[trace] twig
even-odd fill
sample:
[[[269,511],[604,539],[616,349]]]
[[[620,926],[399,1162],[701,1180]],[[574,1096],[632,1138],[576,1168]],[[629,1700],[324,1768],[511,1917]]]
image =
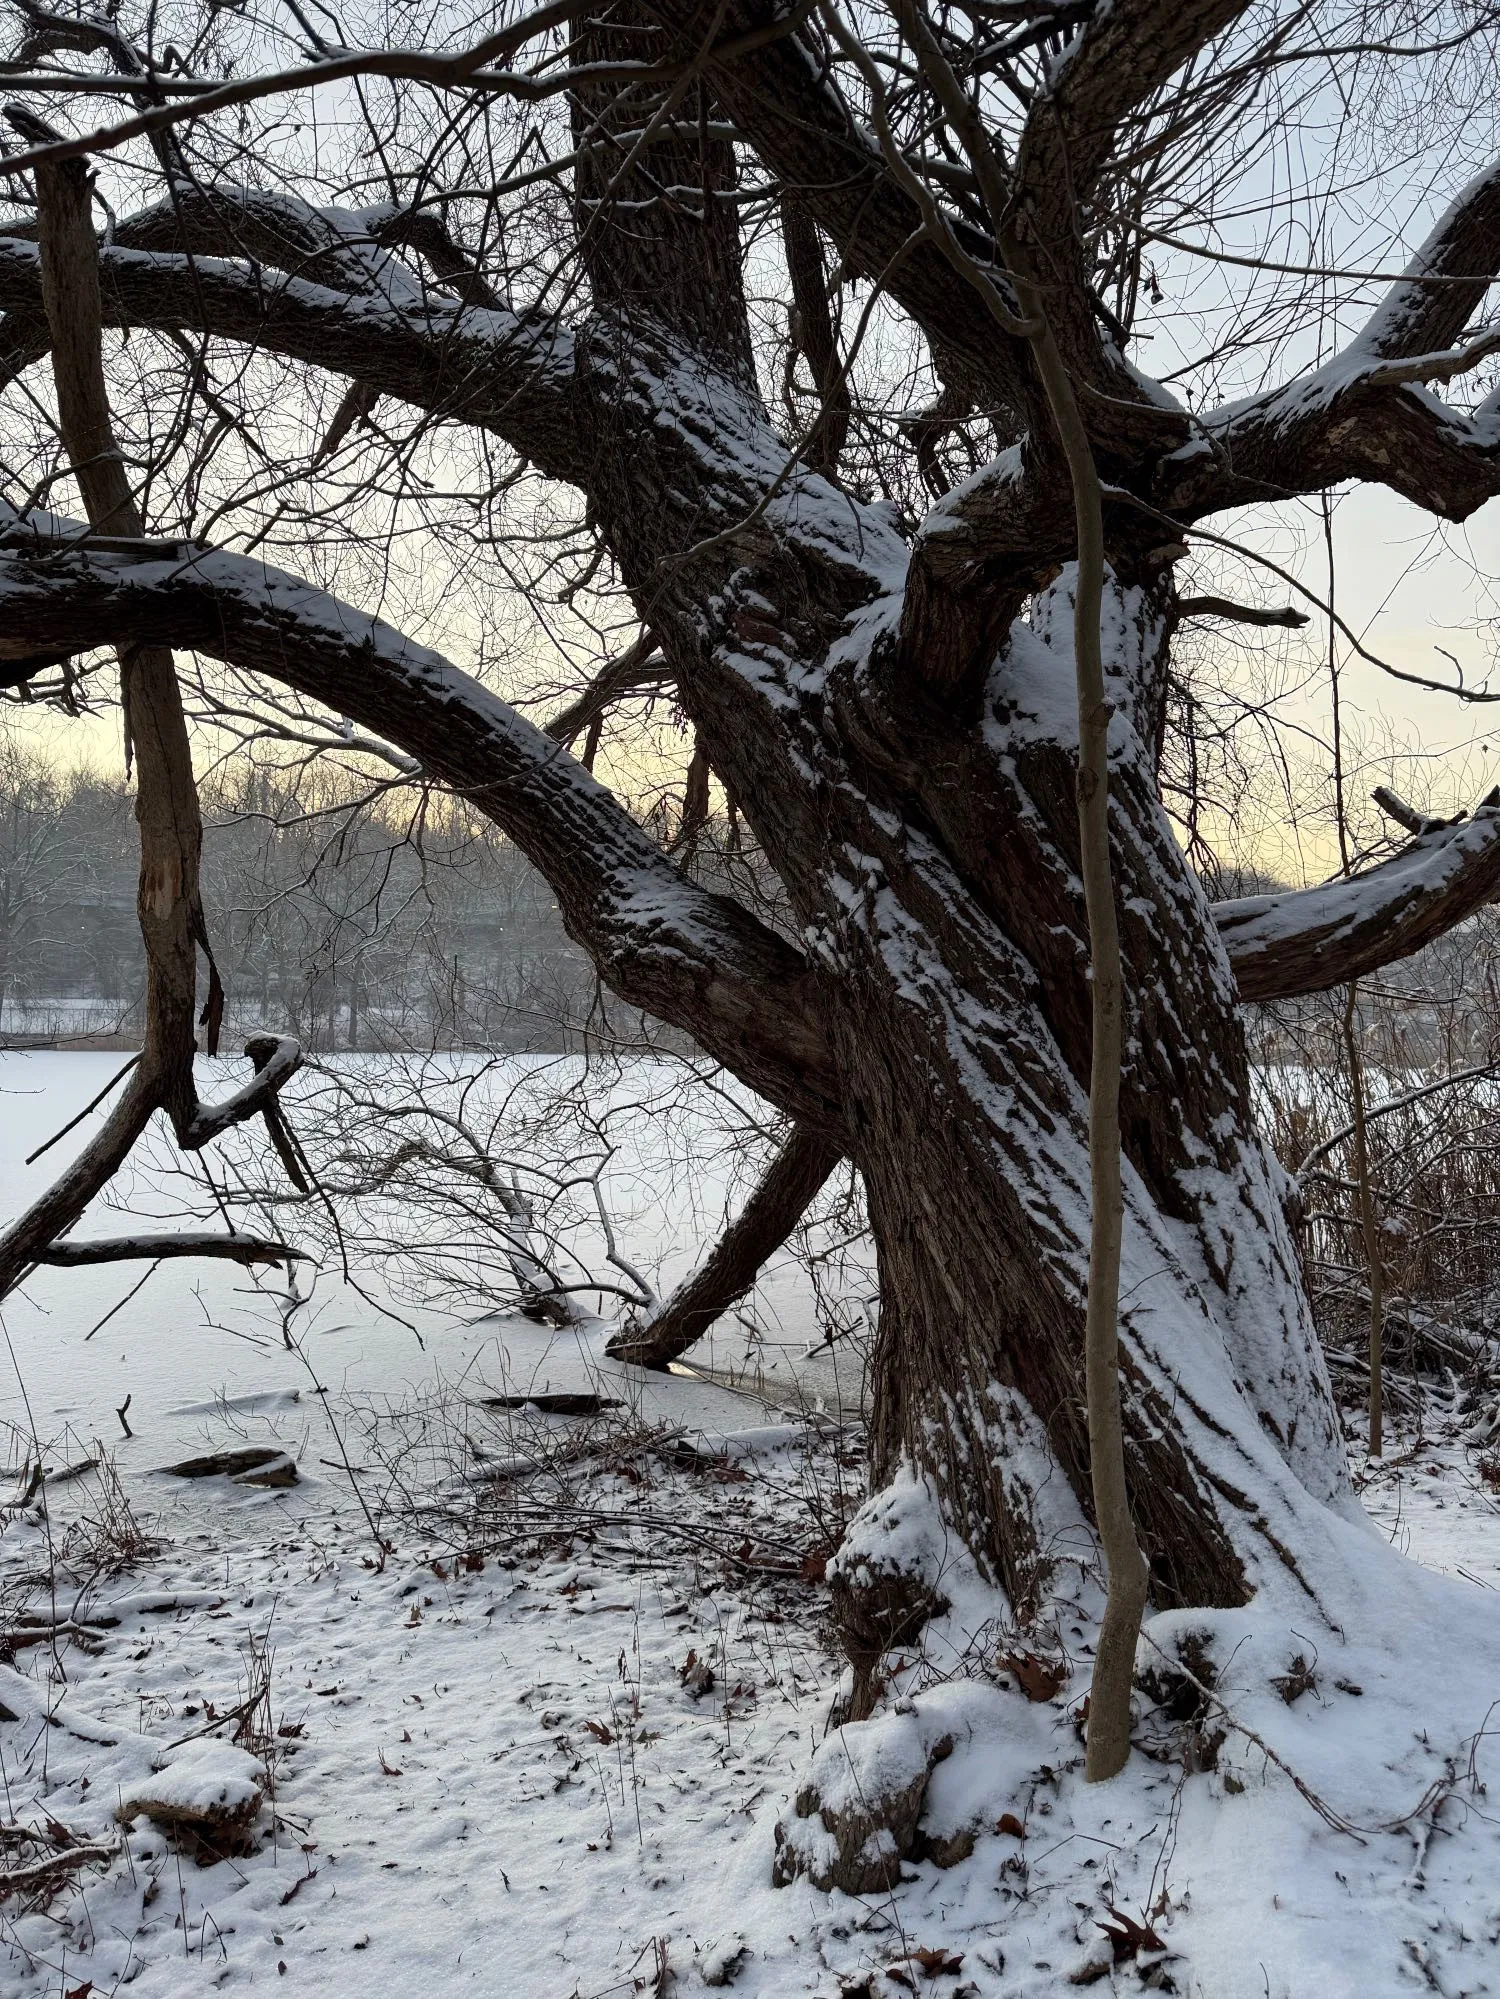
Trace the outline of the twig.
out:
[[[25,1164],[30,1165],[36,1161],[87,1118],[137,1065],[141,1059],[138,1053],[121,1068],[85,1107],[42,1144],[26,1157]]]

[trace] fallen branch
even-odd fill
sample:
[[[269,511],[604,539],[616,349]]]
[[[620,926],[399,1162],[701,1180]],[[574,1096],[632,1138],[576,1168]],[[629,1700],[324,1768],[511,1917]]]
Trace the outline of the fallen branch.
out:
[[[117,1856],[119,1848],[105,1843],[92,1843],[58,1850],[35,1861],[0,1871],[0,1898],[23,1892],[32,1892],[89,1864],[106,1865]]]
[[[63,1240],[52,1242],[36,1254],[35,1262],[52,1266],[76,1267],[120,1261],[196,1257],[225,1259],[247,1266],[262,1264],[278,1265],[305,1259],[308,1253],[281,1242],[234,1233],[180,1232],[75,1241]]]
[[[796,1125],[735,1221],[729,1225],[706,1260],[653,1314],[611,1340],[606,1350],[612,1357],[661,1371],[690,1349],[725,1311],[751,1288],[769,1257],[782,1246],[843,1156],[839,1147],[805,1125]]]

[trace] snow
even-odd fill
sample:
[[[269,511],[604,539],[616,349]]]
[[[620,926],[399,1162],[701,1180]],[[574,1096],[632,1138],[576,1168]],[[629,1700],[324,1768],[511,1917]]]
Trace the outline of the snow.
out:
[[[205,1818],[218,1814],[234,1817],[258,1805],[266,1788],[264,1766],[250,1752],[218,1739],[204,1739],[167,1752],[155,1775],[123,1793],[118,1815],[126,1819],[145,1812],[153,1816],[190,1815]]]
[[[799,1424],[792,1391],[610,1371],[599,1326],[569,1332],[426,1313],[427,1350],[348,1294],[313,1346],[322,1395],[277,1338],[246,1339],[265,1307],[245,1272],[169,1268],[91,1344],[82,1335],[126,1287],[119,1272],[43,1273],[3,1319],[39,1434],[113,1435],[125,1493],[157,1543],[118,1573],[81,1553],[100,1500],[91,1476],[55,1485],[0,1533],[0,1624],[52,1614],[94,1637],[20,1646],[0,1677],[6,1820],[44,1833],[48,1820],[110,1850],[52,1895],[0,1904],[0,1999],[130,1989],[153,1999],[259,1986],[311,1996],[374,1983],[399,1994],[695,1992],[723,1980],[750,1999],[833,1992],[866,1976],[875,1999],[900,1999],[886,1969],[937,1948],[963,1963],[920,1989],[981,1999],[1041,1999],[1098,1965],[1102,1990],[1135,1991],[1156,1964],[1179,1993],[1238,1999],[1500,1990],[1500,1845],[1485,1789],[1500,1773],[1492,1709],[1500,1698],[1500,1508],[1479,1447],[1438,1411],[1379,1468],[1355,1464],[1370,1518],[1329,1516],[1344,1581],[1338,1629],[1268,1598],[1240,1610],[1164,1611],[1148,1625],[1142,1662],[1182,1647],[1215,1675],[1197,1769],[1184,1764],[1184,1729],[1141,1701],[1137,1754],[1114,1783],[1084,1786],[1078,1722],[1101,1586],[1086,1537],[1059,1547],[1053,1610],[1025,1633],[946,1532],[927,1485],[908,1473],[859,1516],[842,1559],[923,1572],[949,1605],[903,1655],[873,1723],[836,1725],[848,1674],[828,1646],[818,1564],[858,1498],[860,1439],[836,1420]],[[770,1884],[775,1832],[812,1774],[826,1799],[911,1774],[946,1736],[922,1821],[933,1840],[971,1832],[973,1853],[951,1869],[913,1860],[895,1893],[859,1899]],[[32,1056],[1,1061],[3,1199],[15,1205],[35,1179],[22,1156],[95,1089],[110,1058]],[[125,1807],[166,1784],[185,1802],[246,1797],[272,1761],[255,1851],[201,1867]],[[302,1479],[279,1492],[157,1479],[177,1444],[249,1439],[287,1447]],[[477,1381],[618,1392],[620,1410],[583,1421],[478,1407]],[[270,1657],[270,1739],[251,1754],[228,1738],[253,1677],[251,1642]],[[379,1550],[340,1458],[340,1439],[374,1504],[408,1489]],[[1056,1693],[1032,1700],[1005,1661],[1026,1653],[1056,1668]],[[1160,1940],[1107,1967],[1112,1910]],[[629,1249],[650,1266],[649,1208],[625,1203]],[[129,1378],[144,1434],[127,1443],[111,1412]],[[665,1264],[692,1253],[657,1216]]]

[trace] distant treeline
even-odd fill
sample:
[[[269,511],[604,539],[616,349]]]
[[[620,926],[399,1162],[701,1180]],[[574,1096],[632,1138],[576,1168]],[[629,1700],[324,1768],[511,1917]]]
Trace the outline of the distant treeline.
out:
[[[565,934],[548,886],[509,840],[446,797],[413,787],[356,791],[355,780],[309,768],[294,773],[251,768],[205,786],[204,894],[214,952],[228,996],[228,1037],[264,1027],[291,1032],[314,1050],[437,1047],[559,1048],[594,1030],[635,1032],[636,1020],[601,1019],[593,970]],[[0,1042],[81,1038],[130,1042],[139,1029],[144,960],[135,916],[137,851],[132,788],[125,780],[57,769],[15,742],[0,746]]]

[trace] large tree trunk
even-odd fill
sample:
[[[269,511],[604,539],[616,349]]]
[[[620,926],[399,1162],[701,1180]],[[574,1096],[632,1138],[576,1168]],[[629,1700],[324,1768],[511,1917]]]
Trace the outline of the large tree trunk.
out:
[[[1021,614],[1020,590],[988,677],[934,686],[906,641],[904,565],[889,593],[849,615],[885,557],[865,516],[858,582],[844,572],[849,502],[810,475],[787,505],[801,536],[794,553],[739,527],[716,539],[695,523],[749,513],[732,493],[709,512],[710,481],[765,444],[759,403],[720,376],[712,397],[716,436],[646,462],[636,445],[643,405],[690,391],[674,340],[619,321],[606,367],[620,389],[601,419],[594,488],[598,518],[657,634],[711,765],[739,800],[786,888],[812,964],[835,1072],[844,1147],[863,1174],[876,1241],[883,1299],[873,1381],[872,1470],[878,1488],[906,1461],[933,1476],[947,1518],[1020,1611],[1040,1603],[1060,1537],[1088,1540],[1090,1493],[1083,1357],[1090,1194],[1087,1130],[1092,1017],[1075,798],[1077,750],[1068,568]],[[1261,1588],[1287,1593],[1304,1614],[1326,1595],[1325,1505],[1349,1495],[1337,1418],[1270,1160],[1255,1130],[1236,985],[1211,912],[1158,804],[1155,759],[1174,617],[1170,555],[1124,552],[1105,599],[1104,636],[1112,705],[1110,830],[1127,988],[1121,1113],[1126,1205],[1120,1324],[1128,1478],[1157,1604],[1238,1604]],[[677,533],[702,550],[694,567],[661,567]]]
[[[880,1260],[882,1312],[874,1373],[873,1468],[879,1483],[905,1458],[933,1475],[950,1519],[1021,1611],[1043,1598],[1049,1562],[1090,1505],[1081,1344],[1089,1227],[1086,948],[1073,813],[1067,659],[1069,608],[1060,584],[1012,637],[988,690],[983,748],[966,757],[920,759],[930,773],[893,832],[880,796],[841,850],[862,860],[832,883],[830,1003],[855,1155],[865,1179]],[[1234,984],[1208,908],[1156,804],[1147,729],[1167,640],[1162,591],[1114,591],[1113,837],[1128,985],[1123,1112],[1126,1188],[1121,1344],[1130,1486],[1157,1603],[1234,1604],[1270,1584],[1309,1605],[1325,1577],[1320,1506],[1348,1493],[1335,1413],[1278,1196],[1278,1173],[1255,1133]]]

